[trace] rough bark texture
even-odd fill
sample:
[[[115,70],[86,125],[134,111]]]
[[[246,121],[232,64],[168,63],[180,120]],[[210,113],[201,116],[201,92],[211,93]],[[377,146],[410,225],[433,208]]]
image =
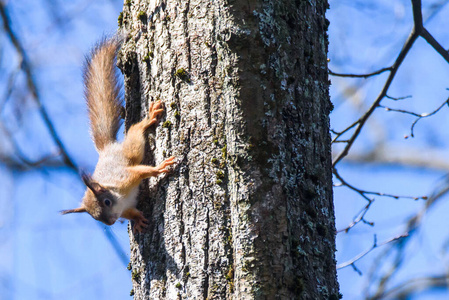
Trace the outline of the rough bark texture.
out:
[[[135,299],[338,299],[334,254],[335,235],[332,196],[329,126],[328,114],[331,108],[328,92],[326,18],[327,0],[236,1],[214,0],[167,1],[153,0],[127,0],[119,22],[128,35],[119,58],[119,64],[125,74],[127,126],[137,121],[146,114],[148,103],[159,98],[165,102],[166,112],[159,125],[149,135],[147,163],[155,164],[174,154],[179,164],[169,176],[150,180],[142,190],[140,206],[151,223],[146,233],[131,235],[131,261]]]

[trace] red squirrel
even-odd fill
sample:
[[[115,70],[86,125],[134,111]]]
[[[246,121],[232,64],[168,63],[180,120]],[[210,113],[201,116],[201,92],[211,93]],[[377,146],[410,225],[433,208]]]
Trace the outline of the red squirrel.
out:
[[[93,175],[82,174],[82,179],[87,187],[81,204],[78,208],[61,211],[62,214],[87,212],[95,219],[109,225],[114,224],[119,217],[135,221],[133,231],[141,231],[148,226],[148,220],[144,217],[142,212],[136,209],[137,202],[138,186],[143,179],[169,172],[167,167],[173,164],[175,157],[170,157],[156,167],[141,164],[144,156],[145,144],[145,132],[148,127],[157,123],[157,116],[164,112],[161,100],[149,103],[149,113],[146,118],[130,127],[126,134],[122,143],[118,142],[116,136],[121,124],[120,114],[122,107],[122,100],[120,94],[120,84],[116,73],[115,60],[122,41],[117,37],[104,39],[92,50],[91,55],[87,58],[84,73],[84,87],[90,121],[92,139],[99,154],[99,159]]]

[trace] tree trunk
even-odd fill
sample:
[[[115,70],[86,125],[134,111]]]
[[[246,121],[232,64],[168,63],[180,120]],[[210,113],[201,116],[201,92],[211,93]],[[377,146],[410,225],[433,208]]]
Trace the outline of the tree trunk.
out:
[[[151,224],[144,234],[130,234],[133,292],[136,299],[339,299],[334,256],[335,238],[328,114],[331,108],[328,92],[326,0],[295,1],[291,0],[267,1],[196,0],[186,1],[127,0],[119,22],[128,35],[119,57],[119,64],[125,75],[127,127],[145,116],[149,101],[163,99],[166,112],[156,129],[149,133],[149,143],[146,163],[155,165],[171,155],[177,156],[177,164],[172,174],[147,181],[143,186],[139,205]]]

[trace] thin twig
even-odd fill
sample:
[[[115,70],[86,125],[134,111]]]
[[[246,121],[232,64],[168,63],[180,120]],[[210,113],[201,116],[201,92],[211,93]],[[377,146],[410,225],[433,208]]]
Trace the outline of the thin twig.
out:
[[[380,108],[384,108],[387,111],[397,112],[405,114],[413,115],[414,116],[419,117],[422,115],[420,114],[405,110],[392,108],[386,106],[380,105],[379,106]]]
[[[414,137],[414,128],[418,121],[422,119],[422,118],[426,118],[431,116],[435,114],[441,110],[445,105],[449,105],[449,97],[445,102],[440,105],[437,109],[430,113],[422,114],[413,122],[411,128],[411,132],[410,136],[413,137]]]
[[[358,126],[356,125],[360,122],[358,121],[355,122],[342,131],[340,132],[338,132],[334,130],[332,130],[332,133],[336,134],[336,136],[332,141],[332,143],[336,143],[337,142],[339,137],[343,135],[345,133],[352,129],[353,127]]]
[[[391,71],[393,69],[390,67],[386,67],[388,68],[383,68],[377,71],[371,73],[363,74],[351,74],[337,73],[330,70],[329,69],[329,74],[333,76],[343,77],[360,78],[366,78],[380,74],[387,71]]]
[[[18,72],[19,74],[18,70],[15,70],[9,75],[7,87],[4,95],[1,100],[2,100],[2,103],[0,105],[0,113],[3,112],[4,108],[5,108],[8,101],[14,89],[15,82],[17,78]]]
[[[388,95],[385,95],[386,98],[397,101],[402,100],[408,99],[413,97],[410,95],[405,96],[401,97],[392,97]]]
[[[337,270],[340,269],[350,266],[354,266],[355,261],[356,262],[365,256],[372,251],[377,248],[395,241],[404,238],[408,236],[407,234],[402,234],[402,235],[394,237],[379,244],[377,242],[377,237],[378,236],[374,235],[374,241],[372,246],[368,249],[359,254],[350,260],[337,265]],[[361,275],[361,271],[357,272]]]
[[[355,187],[350,184],[345,180],[341,176],[338,172],[336,168],[334,168],[333,171],[333,173],[343,186],[345,186],[361,195],[363,198],[369,202],[371,201],[371,199],[367,197],[363,191]]]
[[[341,183],[341,184],[337,186],[345,186],[350,189],[358,193],[368,201],[372,200],[370,199],[365,195],[375,195],[383,197],[387,197],[397,199],[409,199],[416,200],[423,199],[421,200],[426,200],[429,198],[426,196],[412,196],[398,195],[380,192],[369,191],[360,189],[350,184],[345,180],[343,179],[336,169],[333,173]]]
[[[387,111],[397,112],[399,113],[408,114],[417,117],[411,126],[411,130],[410,137],[414,137],[414,128],[417,122],[423,118],[426,118],[434,115],[442,109],[445,105],[449,105],[449,98],[448,98],[437,108],[433,111],[429,113],[421,113],[421,114],[413,112],[407,110],[391,108],[386,106],[380,105],[378,106],[382,108],[383,108]],[[410,136],[405,136],[406,139]]]
[[[364,217],[373,203],[374,203],[374,199],[372,200],[370,200],[359,212],[351,223],[346,227],[337,231],[337,233],[345,232],[346,233],[360,222],[364,223],[370,226],[374,226],[374,222],[371,222],[364,219]]]
[[[387,197],[397,199],[403,198],[417,200],[421,199],[426,200],[429,198],[426,196],[421,196],[417,197],[413,196],[403,196],[385,193],[380,192],[368,191],[357,188],[346,181],[338,172],[336,168],[333,168],[333,174],[340,182],[339,186],[345,186],[350,189],[356,192],[368,202],[356,215],[351,223],[346,227],[342,229],[337,230],[337,233],[346,232],[346,233],[352,228],[356,225],[361,222],[374,227],[374,223],[366,220],[364,218],[369,209],[374,202],[374,199],[369,198],[367,195],[375,195],[383,197]]]

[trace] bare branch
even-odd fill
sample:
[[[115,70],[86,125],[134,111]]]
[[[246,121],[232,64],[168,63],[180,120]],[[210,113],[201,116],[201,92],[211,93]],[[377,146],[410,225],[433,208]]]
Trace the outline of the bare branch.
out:
[[[386,67],[371,73],[363,74],[349,74],[337,73],[330,70],[329,69],[329,74],[333,76],[343,77],[362,78],[366,78],[377,75],[383,73],[387,71],[391,71],[392,69],[392,67]]]
[[[368,119],[374,111],[379,105],[381,101],[385,96],[397,72],[399,67],[405,58],[418,36],[418,34],[413,30],[405,43],[395,62],[392,67],[389,75],[382,90],[366,113],[356,122],[357,124],[355,131],[349,140],[347,144],[341,153],[337,157],[332,164],[334,168],[349,152],[354,142],[360,133],[363,127]]]
[[[356,225],[361,222],[371,226],[374,226],[374,222],[370,222],[364,219],[364,217],[373,203],[374,203],[374,199],[372,200],[370,200],[359,212],[351,223],[346,227],[337,231],[337,233],[345,232],[346,233]]]
[[[358,121],[355,122],[342,131],[340,132],[334,131],[336,130],[332,130],[333,133],[337,135],[336,136],[332,141],[332,143],[334,143],[338,142],[338,138],[350,130],[354,127],[360,122]],[[348,142],[350,141],[346,141],[344,142]]]
[[[0,113],[3,111],[13,91],[14,85],[18,74],[18,70],[15,70],[9,75],[7,87],[5,93],[5,94],[2,98],[3,100],[1,104],[0,102]]]
[[[414,116],[419,117],[422,115],[420,114],[405,110],[392,108],[386,106],[380,105],[379,106],[380,108],[384,108],[387,111],[397,112],[405,114],[413,115]]]
[[[409,167],[416,167],[429,169],[440,170],[447,172],[449,169],[449,161],[446,153],[444,150],[428,148],[424,153],[420,149],[415,149],[385,145],[381,144],[376,146],[370,152],[357,152],[353,151],[345,158],[345,162],[364,163],[373,163],[379,165],[383,164],[394,165]]]
[[[419,115],[419,116],[412,124],[411,128],[411,132],[410,136],[413,137],[414,137],[414,128],[417,122],[423,118],[426,118],[431,116],[435,114],[441,110],[446,104],[449,105],[449,97],[445,102],[440,105],[437,109],[430,113],[426,113]]]
[[[350,184],[345,180],[341,176],[338,172],[336,168],[334,168],[333,171],[334,176],[339,180],[341,184],[337,186],[345,186],[350,189],[356,192],[368,202],[361,211],[358,212],[351,223],[346,227],[342,229],[337,230],[337,233],[343,232],[347,232],[356,225],[361,222],[374,227],[374,223],[366,220],[365,221],[364,217],[375,200],[370,198],[366,195],[375,195],[383,197],[387,197],[397,199],[403,198],[417,200],[421,199],[426,200],[429,198],[426,196],[418,196],[420,197],[395,195],[386,193],[370,191],[362,190]]]
[[[388,95],[385,95],[386,98],[397,101],[402,100],[408,99],[413,97],[410,95],[405,96],[401,97],[392,97]]]
[[[368,198],[366,195],[375,195],[383,197],[387,197],[397,199],[408,199],[417,200],[421,199],[426,200],[429,198],[426,196],[418,196],[420,197],[412,196],[408,196],[391,194],[387,193],[370,191],[364,190],[357,188],[350,184],[342,178],[336,170],[333,173],[341,183],[340,187],[341,186],[345,186],[354,191],[358,193],[365,199],[369,201],[373,200]]]
[[[418,33],[418,34],[422,31],[424,27],[423,26],[422,9],[422,5],[421,0],[411,0],[412,4],[413,15],[414,23],[414,31]]]
[[[382,246],[408,236],[407,234],[402,234],[404,235],[397,236],[387,240],[379,244],[377,242],[377,237],[378,236],[374,235],[374,241],[372,246],[368,249],[359,254],[350,260],[345,262],[338,265],[337,266],[337,270],[340,269],[350,266],[354,266],[354,263],[361,259],[362,258],[375,249]],[[359,270],[359,275],[361,275],[361,273]]]
[[[438,52],[449,64],[449,55],[448,51],[443,48],[434,38],[428,31],[424,28],[421,34],[421,36]]]
[[[36,160],[31,160],[26,157],[17,143],[14,139],[10,138],[14,151],[14,156],[8,156],[0,152],[0,161],[10,168],[16,170],[25,171],[31,169],[41,169],[49,167],[52,168],[63,168],[72,172],[78,175],[78,168],[68,153],[42,101],[38,86],[33,74],[33,68],[23,45],[18,36],[12,28],[7,6],[4,1],[0,0],[0,17],[2,20],[2,26],[17,55],[18,64],[25,77],[27,87],[33,99],[37,105],[38,111],[44,122],[52,138],[58,149],[56,154],[52,154],[46,155]],[[110,227],[106,227],[98,223],[101,227],[103,232],[124,265],[127,265],[129,259],[124,251],[121,247]],[[5,103],[9,99],[14,87],[14,84],[18,70],[10,75],[7,88],[3,102],[0,105],[0,112],[4,107]],[[84,6],[77,6],[77,11],[83,9],[93,1],[84,1]],[[58,23],[57,28],[61,28]]]
[[[417,117],[413,123],[412,122],[410,137],[414,137],[414,128],[416,124],[420,119],[429,117],[435,114],[441,110],[445,105],[449,105],[449,98],[443,102],[440,106],[430,113],[423,113],[419,114],[414,112],[409,111],[400,109],[396,109],[388,107],[381,105],[378,106],[384,108],[385,108],[386,111],[390,111],[395,112],[412,115],[416,117]],[[406,139],[410,136],[405,136]]]
[[[380,107],[380,103],[383,98],[387,96],[387,92],[400,66],[416,40],[419,36],[423,37],[433,48],[449,62],[449,54],[431,35],[423,26],[421,0],[412,0],[412,5],[414,21],[414,26],[408,38],[404,44],[402,49],[396,59],[394,63],[389,69],[390,73],[381,91],[371,106],[359,120],[343,131],[345,132],[350,129],[356,124],[357,125],[353,134],[349,139],[341,153],[337,156],[333,163],[334,168],[343,158],[347,156],[354,143],[365,124],[376,108]],[[334,138],[333,142],[335,142],[341,134]],[[413,130],[414,125],[412,125]]]

